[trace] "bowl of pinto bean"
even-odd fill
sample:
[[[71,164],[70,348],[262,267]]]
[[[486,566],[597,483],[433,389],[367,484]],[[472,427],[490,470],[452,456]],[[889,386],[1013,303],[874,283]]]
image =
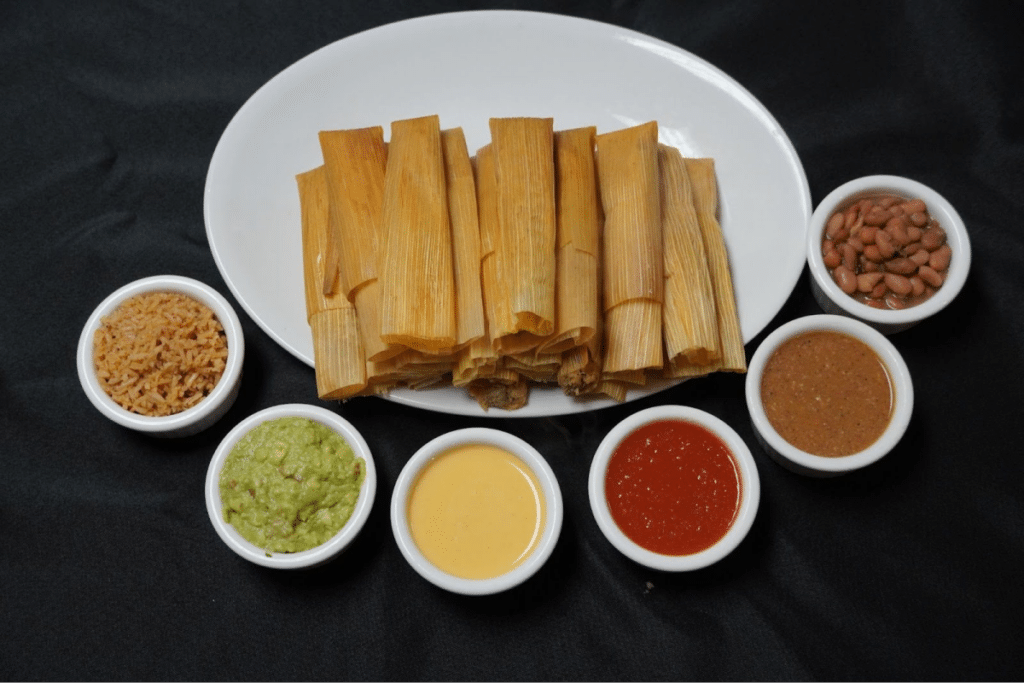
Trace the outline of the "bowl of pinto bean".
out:
[[[894,175],[872,175],[849,181],[828,194],[813,212],[808,232],[807,255],[814,297],[825,312],[859,319],[886,335],[900,332],[943,310],[960,292],[970,269],[971,249],[966,227],[956,210],[943,196],[920,182]]]

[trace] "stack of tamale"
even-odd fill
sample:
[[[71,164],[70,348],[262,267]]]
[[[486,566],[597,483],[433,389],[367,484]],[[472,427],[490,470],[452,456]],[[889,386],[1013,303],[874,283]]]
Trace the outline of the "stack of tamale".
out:
[[[693,377],[721,370],[743,372],[746,366],[726,248],[717,219],[717,188],[713,159],[685,159],[676,149],[659,144],[656,121],[598,135],[594,126],[555,131],[552,118],[515,117],[490,119],[491,140],[471,157],[461,128],[441,129],[438,115],[392,122],[388,142],[381,127],[323,131],[319,135],[324,165],[298,175],[307,315],[313,336],[318,396],[327,400],[386,393],[396,387],[424,388],[444,383],[464,388],[485,408],[515,409],[525,404],[532,384],[556,385],[569,396],[598,395],[624,401],[630,386],[644,385],[650,377]]]

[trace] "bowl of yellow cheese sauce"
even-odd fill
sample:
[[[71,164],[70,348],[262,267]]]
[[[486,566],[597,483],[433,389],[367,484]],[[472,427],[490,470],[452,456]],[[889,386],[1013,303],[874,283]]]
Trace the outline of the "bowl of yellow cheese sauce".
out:
[[[506,432],[485,428],[468,428],[445,434],[427,443],[411,457],[397,480],[391,503],[391,526],[402,554],[417,573],[434,584],[449,591],[469,595],[493,594],[512,588],[535,574],[553,552],[561,530],[563,510],[560,488],[552,470],[540,453],[526,442]]]

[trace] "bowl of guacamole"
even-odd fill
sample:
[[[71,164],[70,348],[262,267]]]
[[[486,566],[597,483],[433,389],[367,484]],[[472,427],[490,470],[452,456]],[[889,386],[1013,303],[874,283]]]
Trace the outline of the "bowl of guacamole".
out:
[[[302,404],[287,404],[259,411],[241,422],[225,437],[214,454],[207,473],[206,496],[208,514],[218,535],[235,553],[252,562],[269,567],[292,569],[316,566],[334,557],[356,537],[368,518],[376,491],[376,474],[373,459],[365,440],[349,422],[326,408]]]

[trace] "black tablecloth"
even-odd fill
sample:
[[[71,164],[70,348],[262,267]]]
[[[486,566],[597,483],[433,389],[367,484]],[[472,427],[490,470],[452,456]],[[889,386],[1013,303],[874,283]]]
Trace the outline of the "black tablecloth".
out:
[[[743,376],[723,375],[686,383],[636,402],[571,416],[518,419],[449,416],[371,397],[330,406],[362,430],[377,460],[381,490],[366,529],[343,559],[312,571],[280,572],[245,563],[217,538],[207,517],[202,494],[207,465],[220,439],[245,416],[273,404],[317,401],[312,370],[280,347],[241,310],[247,350],[240,398],[224,419],[198,436],[166,441],[126,430],[100,416],[80,390],[74,362],[78,334],[93,308],[111,292],[135,278],[171,272],[205,281],[233,300],[208,246],[202,209],[206,171],[220,134],[248,97],[289,64],[326,44],[389,22],[440,12],[495,8],[492,3],[220,2],[5,2],[0,10],[0,307],[0,463],[0,677],[20,679],[1014,679],[1024,675],[1024,493],[1021,439],[1024,267],[1024,60],[1019,23],[995,3],[862,2],[854,9],[827,2],[516,2],[505,8],[563,13],[635,29],[701,56],[743,84],[782,124],[804,164],[814,205],[838,184],[859,175],[889,172],[922,180],[952,200],[969,227],[975,264],[960,298],[934,318],[893,338],[913,373],[917,400],[909,432],[890,456],[864,471],[830,481],[800,477],[779,467],[756,447],[743,397]],[[547,456],[564,491],[565,525],[548,565],[521,587],[494,597],[462,597],[439,590],[416,575],[399,553],[387,520],[389,493],[406,459],[424,442],[450,429],[483,425],[520,435]],[[603,538],[590,512],[585,483],[592,453],[614,423],[642,408],[663,403],[694,405],[727,421],[752,445],[762,481],[762,504],[750,535],[735,552],[714,567],[678,576],[651,572],[624,558]],[[818,312],[805,271],[781,312],[747,347],[748,357],[768,332],[794,317]]]

